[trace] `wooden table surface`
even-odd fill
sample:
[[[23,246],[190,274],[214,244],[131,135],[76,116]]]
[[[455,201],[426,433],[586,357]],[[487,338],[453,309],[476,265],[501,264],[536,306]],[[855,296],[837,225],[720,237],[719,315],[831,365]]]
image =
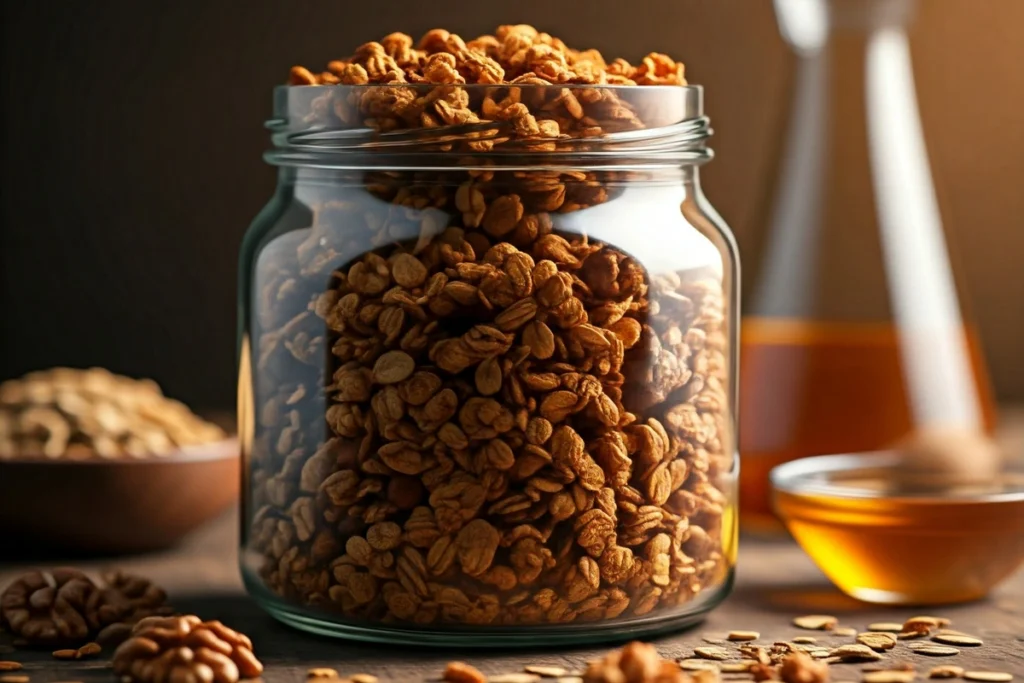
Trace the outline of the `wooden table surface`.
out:
[[[300,683],[310,667],[329,666],[345,675],[363,672],[377,675],[383,681],[419,681],[436,677],[449,659],[468,660],[486,673],[518,672],[524,664],[557,664],[576,669],[608,647],[549,650],[461,651],[373,645],[327,639],[298,632],[276,622],[245,595],[237,568],[237,515],[233,511],[202,528],[173,550],[138,557],[75,563],[90,572],[111,565],[144,575],[167,589],[176,608],[209,619],[217,619],[252,636],[257,654],[268,667],[262,679],[268,683]],[[922,611],[871,606],[851,600],[835,589],[797,546],[788,540],[772,541],[742,538],[736,586],[727,601],[709,615],[701,626],[654,641],[664,656],[689,657],[703,635],[720,634],[733,629],[760,631],[764,643],[811,634],[825,644],[851,643],[853,639],[795,630],[789,623],[794,616],[814,613],[835,614],[843,625],[862,629],[876,621],[901,621]],[[984,648],[963,648],[956,657],[930,658],[911,653],[902,642],[887,657],[887,661],[911,661],[921,673],[938,664],[953,664],[969,669],[990,669],[1014,673],[1016,681],[1024,682],[1024,569],[1001,585],[988,599],[971,604],[927,609],[928,613],[952,618],[955,628],[984,638]],[[0,658],[21,661],[33,683],[114,681],[107,662],[57,662],[46,652],[14,651],[0,644]],[[833,665],[832,676],[834,681],[859,681],[863,665]],[[1024,453],[1024,421],[1015,420],[1010,451]],[[0,566],[0,587],[32,564]]]

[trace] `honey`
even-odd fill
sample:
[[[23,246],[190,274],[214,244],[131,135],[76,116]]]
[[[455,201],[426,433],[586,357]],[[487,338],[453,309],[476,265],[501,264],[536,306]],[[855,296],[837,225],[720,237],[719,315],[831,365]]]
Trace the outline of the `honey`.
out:
[[[1024,475],[1005,475],[997,487],[949,490],[926,496],[907,496],[890,492],[892,471],[863,473],[860,479],[831,480],[821,487],[812,482],[803,490],[800,481],[784,482],[775,489],[775,505],[790,532],[834,584],[849,595],[868,602],[891,604],[942,604],[968,601],[984,597],[993,586],[1014,572],[1024,558]],[[824,457],[814,461],[856,460],[844,458]],[[807,461],[807,471],[812,472],[812,461]]]
[[[747,318],[742,323],[740,377],[740,492],[741,524],[745,530],[763,532],[782,531],[770,507],[769,471],[779,464],[807,456],[877,450],[886,447],[907,434],[914,427],[904,382],[897,329],[892,324],[859,323],[817,323],[798,320]],[[994,425],[994,407],[977,335],[968,328],[964,334],[986,430]]]

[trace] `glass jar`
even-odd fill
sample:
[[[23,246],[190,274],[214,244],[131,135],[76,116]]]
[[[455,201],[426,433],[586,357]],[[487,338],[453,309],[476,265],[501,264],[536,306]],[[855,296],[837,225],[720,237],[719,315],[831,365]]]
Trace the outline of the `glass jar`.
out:
[[[241,253],[239,423],[245,465],[241,565],[248,591],[276,618],[307,631],[373,641],[481,646],[590,642],[657,633],[695,623],[729,591],[736,552],[736,401],[738,258],[732,235],[701,193],[697,167],[710,158],[700,87],[384,85],[278,87],[268,161],[280,168],[277,192],[246,234]],[[488,122],[455,110],[517,111]]]

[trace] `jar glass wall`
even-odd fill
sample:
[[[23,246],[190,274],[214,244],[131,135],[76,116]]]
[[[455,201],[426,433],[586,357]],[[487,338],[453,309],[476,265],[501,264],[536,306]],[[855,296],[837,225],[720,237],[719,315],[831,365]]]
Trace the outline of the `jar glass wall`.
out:
[[[620,122],[586,137],[534,135],[524,141],[499,124],[369,133],[358,115],[382,87],[281,87],[269,160],[281,167],[277,193],[246,235],[241,262],[240,424],[245,462],[241,563],[248,590],[276,617],[307,630],[370,640],[491,646],[612,639],[673,629],[697,620],[727,593],[735,559],[737,258],[731,235],[700,192],[697,166],[709,157],[699,87],[568,88],[458,86],[470,98],[518,98],[564,106],[566,94]]]

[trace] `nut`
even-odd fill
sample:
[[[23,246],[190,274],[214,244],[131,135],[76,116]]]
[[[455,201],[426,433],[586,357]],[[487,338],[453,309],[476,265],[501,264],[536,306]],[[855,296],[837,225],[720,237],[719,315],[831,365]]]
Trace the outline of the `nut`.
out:
[[[177,617],[147,617],[138,622],[133,629],[131,638],[120,645],[113,655],[113,672],[137,683],[155,683],[166,680],[215,680],[219,683],[235,683],[241,679],[258,676],[264,669],[253,653],[251,641],[244,635],[226,627],[218,621],[204,622],[195,616]]]
[[[779,677],[786,683],[827,683],[829,679],[829,672],[826,664],[816,661],[803,653],[795,652],[785,656],[782,660],[779,669]]]
[[[463,662],[454,661],[448,663],[442,675],[442,680],[452,683],[486,683],[487,679],[479,670],[472,666]]]

